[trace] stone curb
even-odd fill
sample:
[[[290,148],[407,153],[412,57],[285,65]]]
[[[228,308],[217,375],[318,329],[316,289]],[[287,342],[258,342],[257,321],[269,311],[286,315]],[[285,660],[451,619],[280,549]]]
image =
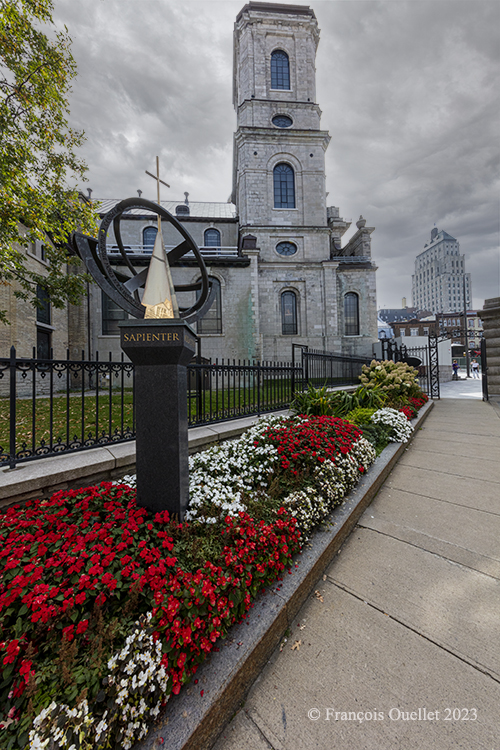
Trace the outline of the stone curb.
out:
[[[151,730],[146,739],[136,744],[132,750],[155,750],[163,746],[173,750],[209,750],[234,714],[240,707],[248,691],[277,646],[320,577],[355,526],[360,516],[369,505],[408,445],[393,443],[386,448],[341,506],[335,509],[330,518],[330,528],[316,533],[297,558],[300,563],[284,579],[257,597],[245,620],[232,627],[227,639],[220,642],[220,651],[213,653],[199,668],[196,674],[197,684],[191,683],[177,696],[172,696],[158,722]],[[430,400],[412,422],[415,432],[422,424],[434,405]]]
[[[15,503],[22,503],[32,498],[49,497],[58,490],[74,489],[120,478],[127,474],[135,473],[135,456],[136,446],[135,441],[118,443],[76,452],[21,463],[13,470],[3,468],[0,472],[0,509]],[[208,448],[220,442],[237,437],[254,425],[260,418],[270,414],[288,414],[288,409],[272,412],[189,428],[188,432],[189,452],[194,453]]]

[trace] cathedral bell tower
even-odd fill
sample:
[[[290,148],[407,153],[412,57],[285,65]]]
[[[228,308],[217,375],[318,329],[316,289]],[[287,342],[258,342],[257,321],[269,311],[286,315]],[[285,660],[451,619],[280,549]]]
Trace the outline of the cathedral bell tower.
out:
[[[345,323],[344,298],[351,288],[359,307],[366,288],[360,273],[343,277],[338,257],[342,254],[340,238],[350,225],[339,217],[338,209],[326,206],[325,155],[331,135],[320,127],[321,110],[316,102],[316,55],[320,31],[313,10],[307,6],[252,1],[245,5],[237,16],[234,31],[233,101],[237,115],[237,128],[234,139],[233,189],[232,198],[237,207],[242,250],[252,258],[253,274],[252,304],[256,351],[261,358],[271,360],[290,360],[292,343],[303,344],[316,349],[353,353],[370,348],[373,336],[368,331],[361,309],[355,308],[359,322],[348,342],[344,335]],[[373,229],[363,228],[355,243],[361,247]],[[369,304],[375,309],[374,284]],[[349,270],[363,270],[351,263]]]
[[[319,130],[321,112],[316,102],[315,61],[319,32],[314,12],[305,6],[250,2],[238,15],[235,26],[234,63],[234,104],[237,114],[237,131],[235,136],[234,197],[242,226],[293,225],[326,226],[325,181],[324,157],[330,138],[328,132]]]

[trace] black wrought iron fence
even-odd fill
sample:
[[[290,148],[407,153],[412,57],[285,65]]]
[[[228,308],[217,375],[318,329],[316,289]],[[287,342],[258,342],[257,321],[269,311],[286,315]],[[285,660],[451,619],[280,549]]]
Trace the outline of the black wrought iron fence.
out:
[[[348,356],[310,349],[302,346],[301,356],[305,382],[319,388],[324,385],[333,386],[359,384],[359,377],[362,371],[362,366],[370,364],[371,358]]]
[[[135,435],[134,385],[134,369],[132,364],[125,361],[113,362],[110,355],[108,361],[100,361],[97,352],[95,361],[82,360],[70,360],[68,351],[66,360],[17,358],[15,347],[11,347],[10,358],[0,358],[0,464],[8,464],[12,468],[19,462],[133,439]]]
[[[292,400],[294,391],[302,382],[302,367],[291,363],[283,363],[239,361],[227,362],[216,360],[215,364],[188,364],[188,419],[191,426],[227,420],[287,408]]]
[[[9,358],[0,358],[0,464],[12,467],[21,462],[135,439],[134,365],[128,361],[101,360],[98,354],[94,360],[70,360],[69,354],[62,360],[32,358],[18,358],[13,346]],[[296,390],[303,390],[309,381],[315,385],[357,384],[362,365],[370,360],[302,349],[301,361],[288,363],[226,361],[188,365],[188,419],[190,427],[283,409],[289,406]]]
[[[387,340],[381,340],[381,344],[382,360],[391,360],[395,362],[406,362],[417,370],[420,388],[431,398],[440,398],[439,379],[438,338],[434,335],[429,335],[427,345],[409,347],[403,344],[399,345],[395,341]]]

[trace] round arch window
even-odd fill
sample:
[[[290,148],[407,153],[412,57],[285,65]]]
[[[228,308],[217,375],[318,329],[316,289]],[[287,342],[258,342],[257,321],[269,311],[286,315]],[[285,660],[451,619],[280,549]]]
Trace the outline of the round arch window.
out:
[[[289,116],[285,115],[275,115],[272,120],[273,125],[279,128],[288,128],[292,126],[293,120]]]
[[[283,256],[290,256],[294,255],[297,251],[297,247],[294,243],[290,242],[281,242],[276,245],[276,252]]]

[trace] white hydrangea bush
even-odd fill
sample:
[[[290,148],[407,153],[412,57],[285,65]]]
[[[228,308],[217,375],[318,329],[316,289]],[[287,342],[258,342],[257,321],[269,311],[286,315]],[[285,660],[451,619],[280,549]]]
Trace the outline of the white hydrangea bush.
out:
[[[410,422],[403,413],[391,408],[386,407],[375,412],[371,417],[371,421],[376,424],[381,423],[392,428],[388,439],[392,442],[408,442],[413,432],[413,428]]]
[[[103,681],[104,688],[97,697],[96,704],[105,699],[107,707],[102,716],[93,716],[85,698],[74,708],[53,702],[35,718],[29,737],[29,750],[55,750],[61,748],[68,750],[103,750],[110,746],[108,740],[112,733],[123,750],[130,750],[135,743],[147,735],[152,722],[156,718],[167,699],[168,675],[162,663],[162,650],[160,641],[155,641],[147,629],[153,614],[149,614],[136,624],[136,628],[127,638],[122,649],[108,660],[108,675]]]

